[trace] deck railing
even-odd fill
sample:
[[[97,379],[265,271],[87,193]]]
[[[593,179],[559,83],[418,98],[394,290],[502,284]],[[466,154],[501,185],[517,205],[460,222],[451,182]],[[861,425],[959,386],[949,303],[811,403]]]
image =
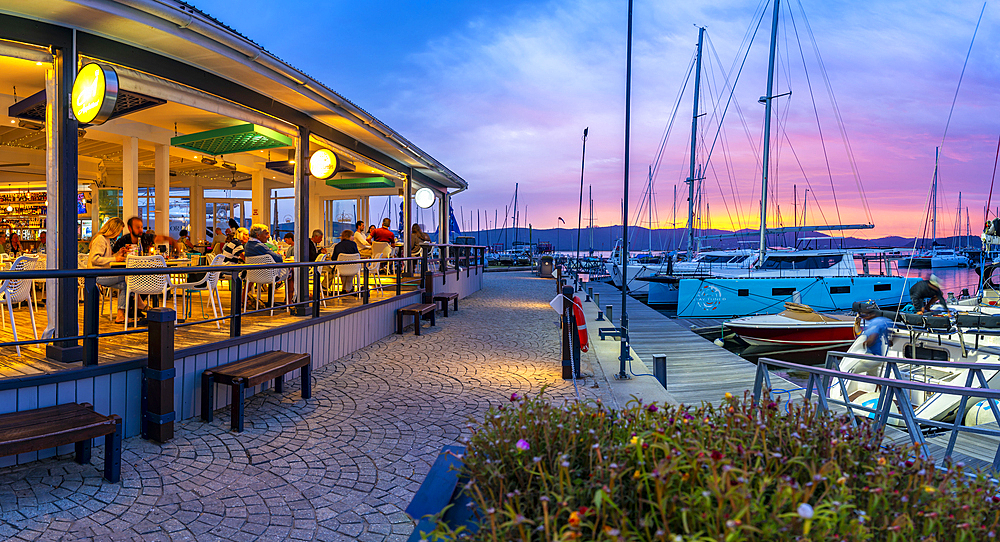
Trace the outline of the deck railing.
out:
[[[961,426],[969,397],[986,399],[995,419],[1000,420],[1000,390],[991,389],[982,371],[1000,371],[1000,364],[965,362],[948,362],[879,356],[838,352],[829,352],[825,367],[809,366],[768,358],[759,358],[753,392],[753,404],[758,405],[764,389],[772,389],[769,371],[774,368],[809,374],[805,389],[805,400],[811,400],[813,393],[817,394],[820,412],[829,412],[830,403],[845,407],[851,417],[852,423],[856,425],[856,409],[874,415],[874,423],[884,429],[890,418],[903,421],[911,440],[925,457],[931,457],[922,427],[933,427],[952,431],[943,458],[951,458],[960,431],[1000,438],[1000,429],[980,426]],[[950,423],[917,417],[910,399],[910,391],[956,396],[962,397],[954,422]],[[964,387],[933,384],[904,378],[898,365],[909,365],[969,370]],[[845,381],[852,381],[876,386],[881,392],[875,408],[829,398],[827,394],[833,385],[839,386],[842,396],[848,397]],[[883,363],[882,377],[840,371],[839,361],[845,357]],[[1000,443],[991,466],[995,472],[1000,472]],[[890,411],[893,403],[899,406],[899,415]],[[970,387],[977,381],[981,388]]]
[[[9,347],[60,343],[72,346],[82,342],[83,366],[98,365],[99,339],[123,335],[146,334],[147,328],[137,328],[121,331],[99,332],[101,305],[100,293],[97,282],[98,277],[117,277],[143,275],[183,275],[220,272],[220,280],[228,279],[230,286],[230,312],[219,317],[197,320],[189,319],[174,326],[180,328],[229,320],[229,337],[239,337],[243,330],[242,317],[273,310],[271,306],[243,312],[243,272],[255,269],[289,269],[289,275],[303,276],[295,270],[308,269],[309,282],[314,286],[310,292],[308,286],[296,285],[299,300],[282,304],[281,308],[290,307],[295,315],[316,318],[320,317],[323,302],[354,295],[355,292],[325,295],[322,288],[324,271],[332,272],[336,266],[362,264],[360,294],[361,304],[369,304],[373,291],[394,291],[394,295],[400,295],[405,287],[426,289],[425,282],[434,271],[430,254],[419,256],[336,261],[259,264],[255,265],[235,264],[212,266],[151,268],[96,268],[67,270],[37,269],[14,271],[0,271],[0,280],[71,279],[82,280],[84,312],[82,320],[82,333],[71,336],[0,342],[0,347]],[[452,268],[457,274],[464,269],[467,275],[485,263],[485,247],[466,245],[437,245],[442,255],[437,260],[440,272],[446,277]],[[395,276],[394,284],[383,284],[373,287],[368,283],[374,267],[386,264]],[[275,291],[270,293],[270,302],[274,306]]]

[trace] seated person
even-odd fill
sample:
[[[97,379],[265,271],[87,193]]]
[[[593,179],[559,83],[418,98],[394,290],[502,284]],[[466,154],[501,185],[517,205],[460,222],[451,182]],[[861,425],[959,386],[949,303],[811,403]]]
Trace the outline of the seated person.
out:
[[[283,258],[268,246],[266,244],[270,238],[270,234],[268,226],[263,224],[253,224],[249,231],[249,238],[244,248],[244,253],[246,257],[266,255],[270,256],[275,263],[283,263]],[[287,278],[289,287],[286,298],[290,302],[294,294],[293,283],[294,274],[288,274]]]
[[[286,246],[283,254],[284,258],[294,258],[294,233],[289,232],[284,235],[283,240]]]
[[[364,232],[364,222],[360,220],[356,222],[356,229],[354,233],[353,238],[359,251],[363,258],[371,258],[371,245],[368,237]]]
[[[323,231],[317,229],[312,232],[309,247],[309,261],[316,261],[320,254],[326,254],[328,250],[324,247],[320,247],[323,241]]]
[[[411,244],[410,250],[411,256],[421,256],[425,243],[430,243],[431,241],[430,236],[423,232],[420,224],[414,223],[411,228],[410,244]]]
[[[249,231],[245,228],[239,228],[234,232],[229,235],[221,253],[223,254],[225,263],[234,264],[242,263],[245,259],[244,248],[245,243],[249,240]]]
[[[194,252],[194,246],[187,229],[182,229],[179,233],[179,237],[177,245],[179,252]],[[183,247],[183,250],[180,249]]]
[[[341,232],[340,241],[334,246],[334,250],[330,260],[338,261],[340,254],[359,254],[358,246],[353,239],[355,233],[350,230],[345,230]],[[353,291],[353,280],[349,277],[342,277],[344,292],[349,293]]]

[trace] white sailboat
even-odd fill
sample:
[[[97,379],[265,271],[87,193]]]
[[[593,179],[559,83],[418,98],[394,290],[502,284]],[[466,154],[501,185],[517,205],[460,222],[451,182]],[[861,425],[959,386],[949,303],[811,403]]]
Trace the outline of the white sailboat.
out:
[[[920,251],[907,258],[901,259],[898,265],[902,267],[923,269],[969,267],[972,263],[969,258],[953,249],[941,247],[937,244],[936,232],[937,228],[937,202],[939,149],[936,148],[935,157],[935,167],[932,185],[932,215],[931,219],[932,233],[932,240],[930,249]],[[961,193],[959,199],[959,217],[961,214]]]

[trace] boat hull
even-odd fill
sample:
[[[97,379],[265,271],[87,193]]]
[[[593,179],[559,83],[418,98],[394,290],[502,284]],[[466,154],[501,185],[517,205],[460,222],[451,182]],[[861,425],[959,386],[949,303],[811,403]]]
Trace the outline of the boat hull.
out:
[[[855,339],[853,328],[853,322],[835,322],[813,323],[790,320],[783,324],[757,324],[750,322],[728,322],[724,325],[733,331],[742,339],[752,345],[787,345],[810,346],[827,346],[850,345]]]
[[[679,285],[677,313],[679,317],[718,318],[734,318],[757,314],[775,314],[784,310],[784,303],[790,301],[809,305],[819,312],[850,309],[854,301],[871,300],[883,307],[896,306],[909,298],[903,296],[909,286],[905,277],[885,276],[854,276],[856,277],[747,278],[681,278]]]

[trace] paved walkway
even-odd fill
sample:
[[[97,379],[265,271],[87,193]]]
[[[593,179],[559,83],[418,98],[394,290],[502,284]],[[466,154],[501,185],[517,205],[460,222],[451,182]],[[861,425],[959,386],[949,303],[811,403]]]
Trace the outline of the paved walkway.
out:
[[[178,424],[175,438],[163,446],[132,437],[124,442],[121,484],[108,484],[101,479],[102,447],[95,448],[93,466],[76,465],[71,455],[0,469],[0,538],[22,539],[265,540],[406,540],[414,525],[403,512],[442,446],[460,441],[471,419],[480,418],[490,404],[506,402],[512,392],[536,394],[545,384],[552,399],[571,398],[574,393],[572,382],[561,381],[557,316],[547,304],[554,295],[554,283],[523,273],[488,273],[483,290],[462,302],[460,311],[419,336],[392,336],[314,372],[313,398],[307,404],[300,399],[296,378],[288,380],[285,394],[262,393],[247,401],[247,430],[241,434],[229,433],[228,411],[221,411],[212,425],[193,420]],[[592,379],[579,387],[582,397],[606,399],[603,375],[597,374],[602,387],[594,389]],[[591,372],[590,357],[585,357],[583,371]]]

